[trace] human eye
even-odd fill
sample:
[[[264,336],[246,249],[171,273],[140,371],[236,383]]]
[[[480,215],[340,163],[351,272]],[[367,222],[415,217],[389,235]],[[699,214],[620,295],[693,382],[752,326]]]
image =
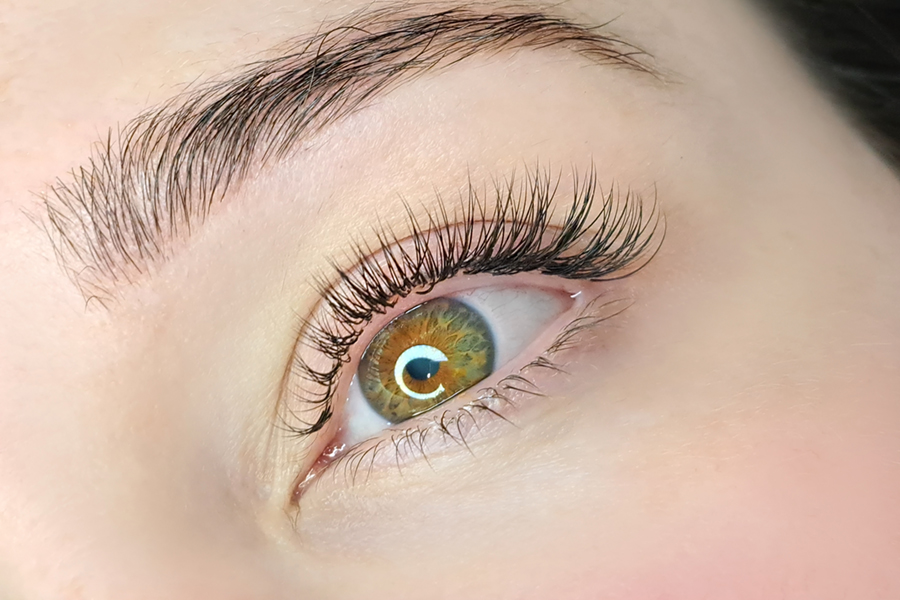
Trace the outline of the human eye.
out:
[[[381,430],[434,410],[477,385],[486,385],[494,373],[511,365],[549,324],[571,308],[576,299],[555,290],[514,284],[494,285],[487,284],[428,300],[395,317],[366,344],[350,385],[346,403],[347,417],[334,448],[350,447]],[[487,403],[498,401],[499,391],[494,387],[479,389],[477,404],[468,404],[468,410],[495,410]],[[457,419],[457,432],[462,438],[462,428]]]
[[[295,502],[326,473],[345,476],[344,484],[356,483],[358,475],[429,460],[434,453],[471,450],[473,438],[491,431],[490,423],[512,423],[524,403],[545,401],[541,379],[565,372],[565,353],[577,349],[579,336],[625,309],[628,299],[607,294],[610,283],[640,270],[658,250],[663,230],[655,201],[648,206],[638,195],[616,189],[603,193],[593,168],[583,180],[575,173],[569,182],[539,171],[518,183],[511,179],[486,193],[471,186],[456,205],[443,200],[422,215],[408,205],[402,226],[381,223],[370,232],[375,243],[360,242],[347,255],[332,261],[334,272],[320,278],[321,303],[304,321],[285,380],[281,420],[289,437],[315,436],[291,497]]]

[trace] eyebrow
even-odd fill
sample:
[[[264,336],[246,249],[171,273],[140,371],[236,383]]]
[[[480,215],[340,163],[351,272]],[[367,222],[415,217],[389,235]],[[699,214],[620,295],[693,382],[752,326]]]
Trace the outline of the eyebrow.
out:
[[[254,169],[285,157],[323,128],[365,106],[368,101],[424,73],[451,66],[477,54],[493,55],[511,50],[563,48],[592,61],[653,73],[641,60],[641,49],[611,34],[600,33],[608,25],[588,26],[536,10],[455,6],[432,12],[408,4],[360,12],[282,47],[280,56],[250,63],[223,81],[208,81],[135,118],[97,144],[87,162],[64,179],[58,179],[43,196],[44,213],[40,219],[62,266],[87,299],[108,300],[115,285],[132,281],[172,255],[174,239],[188,235],[206,219],[212,206]]]

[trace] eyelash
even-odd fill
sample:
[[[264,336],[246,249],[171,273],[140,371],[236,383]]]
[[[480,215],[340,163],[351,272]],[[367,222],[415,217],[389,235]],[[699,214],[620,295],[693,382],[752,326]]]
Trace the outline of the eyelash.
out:
[[[313,317],[303,322],[288,375],[287,410],[281,421],[290,435],[305,436],[322,429],[333,415],[333,402],[343,366],[348,362],[351,348],[358,342],[365,326],[377,314],[384,314],[411,293],[426,294],[438,284],[459,274],[481,274],[508,275],[531,272],[577,280],[607,281],[628,276],[646,265],[659,249],[661,216],[655,198],[648,211],[639,197],[629,191],[622,197],[614,187],[605,195],[600,195],[594,167],[582,181],[577,172],[573,172],[574,198],[560,225],[553,224],[553,207],[562,179],[541,171],[529,173],[521,184],[513,178],[494,187],[494,201],[489,205],[471,184],[460,208],[450,212],[442,199],[423,221],[406,205],[409,234],[400,238],[389,225],[375,229],[376,246],[363,243],[354,244],[346,262],[356,265],[347,271],[332,260],[336,273],[330,284],[322,277],[316,282],[323,301]],[[315,411],[315,418],[307,421],[300,414]],[[599,197],[603,201],[597,212],[592,208]],[[311,351],[313,360],[304,358],[302,350]],[[322,366],[313,366],[312,361],[324,361]]]

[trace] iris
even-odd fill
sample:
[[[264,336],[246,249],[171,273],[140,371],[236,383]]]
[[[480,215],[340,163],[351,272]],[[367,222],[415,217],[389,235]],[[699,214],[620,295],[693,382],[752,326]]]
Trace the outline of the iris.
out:
[[[358,371],[360,386],[366,400],[377,413],[392,423],[400,422],[432,409],[483,380],[493,372],[496,350],[492,333],[484,317],[475,309],[454,298],[439,298],[417,306],[393,320],[378,333],[364,352]]]

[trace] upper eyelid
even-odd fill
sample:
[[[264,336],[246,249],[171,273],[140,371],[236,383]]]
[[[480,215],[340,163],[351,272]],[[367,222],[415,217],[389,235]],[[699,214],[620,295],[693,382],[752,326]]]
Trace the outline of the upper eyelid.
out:
[[[357,247],[355,268],[346,272],[338,267],[336,284],[323,286],[321,307],[301,330],[285,380],[295,385],[284,389],[307,403],[303,412],[316,414],[315,421],[304,418],[282,397],[282,424],[287,431],[302,436],[320,430],[331,417],[336,380],[349,348],[357,342],[362,324],[369,322],[373,314],[394,306],[396,299],[460,273],[510,274],[531,271],[573,279],[605,280],[621,278],[642,268],[654,257],[662,241],[656,234],[661,223],[663,238],[666,226],[655,197],[648,211],[642,199],[629,191],[621,197],[614,188],[604,195],[598,211],[591,210],[599,190],[594,166],[583,180],[573,171],[573,200],[560,226],[551,222],[553,203],[562,182],[539,170],[518,183],[513,179],[497,187],[493,206],[484,204],[470,183],[468,201],[462,203],[462,219],[449,212],[442,203],[427,220],[428,229],[422,228],[410,210],[411,245],[377,230],[379,248]],[[311,351],[333,362],[315,368],[308,361]],[[495,234],[501,235],[497,244],[489,243]],[[375,257],[387,256],[386,266]],[[305,380],[318,388],[300,385]]]
[[[238,183],[253,164],[283,157],[302,139],[351,112],[374,95],[426,71],[453,64],[472,55],[509,49],[561,47],[599,63],[611,63],[647,73],[653,72],[641,59],[638,47],[599,30],[535,10],[456,6],[434,13],[407,4],[356,14],[352,19],[291,45],[285,56],[251,64],[228,81],[212,83],[184,94],[126,124],[118,134],[100,143],[87,165],[75,171],[72,181],[58,180],[45,196],[43,215],[39,217],[68,273],[87,298],[110,301],[117,283],[130,281],[172,252],[171,240],[196,228],[228,188]]]

